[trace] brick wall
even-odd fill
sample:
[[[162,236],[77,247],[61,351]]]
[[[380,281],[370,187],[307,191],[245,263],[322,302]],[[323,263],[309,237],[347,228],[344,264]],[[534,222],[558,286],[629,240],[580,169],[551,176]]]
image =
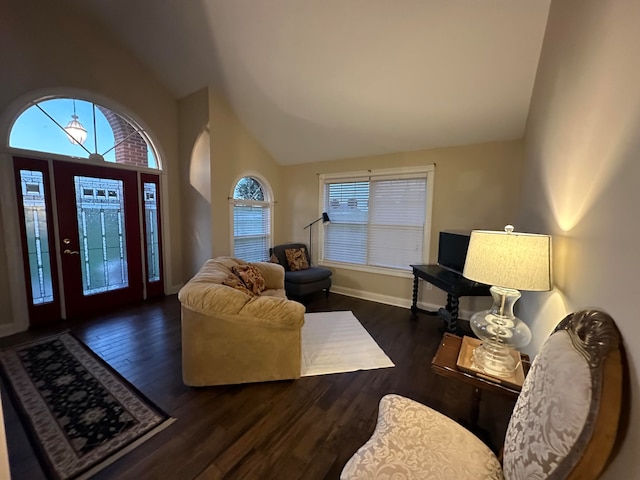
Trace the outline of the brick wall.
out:
[[[112,129],[116,146],[115,153],[116,163],[148,167],[148,158],[147,145],[143,138],[137,133],[132,133],[136,131],[128,122],[118,115],[106,108],[96,105],[97,108],[104,114]]]

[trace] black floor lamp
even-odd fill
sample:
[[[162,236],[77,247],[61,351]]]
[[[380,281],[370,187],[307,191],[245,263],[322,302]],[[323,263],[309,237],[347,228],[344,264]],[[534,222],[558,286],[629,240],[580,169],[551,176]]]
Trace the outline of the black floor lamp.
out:
[[[311,227],[316,223],[322,220],[323,224],[326,223],[330,222],[330,219],[327,213],[328,212],[323,212],[321,217],[304,227],[304,229],[310,228],[309,229],[309,233],[310,237],[309,242],[309,258],[311,261],[312,257],[312,229]]]

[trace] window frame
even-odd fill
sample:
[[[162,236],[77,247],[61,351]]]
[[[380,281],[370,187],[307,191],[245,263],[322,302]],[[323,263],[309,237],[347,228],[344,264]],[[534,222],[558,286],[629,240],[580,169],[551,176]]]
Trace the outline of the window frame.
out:
[[[325,210],[325,185],[333,180],[346,181],[361,181],[366,178],[369,182],[377,177],[416,175],[426,175],[425,210],[424,227],[422,247],[422,258],[419,263],[428,263],[432,228],[432,217],[435,175],[435,164],[416,167],[406,167],[338,173],[324,174],[319,174],[319,196],[318,203],[323,211]],[[412,272],[409,264],[405,269],[342,262],[324,259],[325,242],[324,235],[324,226],[320,225],[318,232],[319,239],[318,244],[318,264],[324,266],[335,268],[407,278],[412,278]]]
[[[229,201],[230,235],[230,251],[232,256],[235,256],[235,209],[236,205],[257,205],[268,209],[268,228],[267,249],[264,262],[269,260],[269,250],[273,245],[274,205],[272,190],[269,183],[261,175],[254,172],[250,172],[237,177],[232,186],[230,196],[228,197]],[[258,182],[262,189],[264,197],[264,201],[235,199],[234,195],[237,184],[243,179],[249,177]]]
[[[163,172],[163,162],[159,150],[151,136],[149,129],[143,124],[124,111],[121,106],[109,106],[112,102],[94,100],[83,95],[74,95],[54,93],[29,100],[20,109],[11,121],[6,140],[6,145],[9,149],[17,154],[37,158],[49,158],[74,159],[86,164],[104,165],[116,168],[126,168],[138,171],[159,174]],[[114,137],[114,144],[102,153],[97,151],[95,124],[93,116],[89,121],[84,117],[85,128],[89,127],[92,137],[87,136],[86,145],[93,141],[93,145],[81,146],[77,153],[59,152],[49,148],[33,149],[22,146],[17,146],[11,143],[13,131],[23,115],[31,109],[39,109],[49,119],[51,126],[56,126],[63,131],[66,121],[58,122],[51,116],[50,111],[43,109],[43,104],[53,100],[69,101],[90,104],[94,117],[96,109],[104,108],[113,116],[118,118],[134,131],[142,139],[155,162],[155,166],[148,166],[149,158],[148,156],[146,166],[128,162],[113,161],[105,159],[104,155],[114,150],[126,140],[118,142]],[[107,118],[111,132],[115,135],[114,127]],[[102,115],[106,118],[106,114],[102,111]]]

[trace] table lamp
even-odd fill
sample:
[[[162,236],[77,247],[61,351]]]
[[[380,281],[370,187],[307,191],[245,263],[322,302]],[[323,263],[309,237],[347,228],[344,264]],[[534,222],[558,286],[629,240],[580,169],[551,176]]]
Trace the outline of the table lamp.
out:
[[[528,326],[514,315],[513,310],[515,304],[521,295],[519,290],[538,291],[547,291],[551,289],[551,236],[516,232],[512,225],[507,225],[504,232],[476,230],[472,231],[463,272],[463,276],[473,281],[492,285],[490,291],[493,298],[493,304],[490,310],[477,312],[470,318],[470,325],[472,330],[482,342],[473,352],[473,362],[475,366],[490,375],[501,377],[511,376],[519,364],[510,353],[509,348],[519,349],[527,345],[531,339],[531,332]]]

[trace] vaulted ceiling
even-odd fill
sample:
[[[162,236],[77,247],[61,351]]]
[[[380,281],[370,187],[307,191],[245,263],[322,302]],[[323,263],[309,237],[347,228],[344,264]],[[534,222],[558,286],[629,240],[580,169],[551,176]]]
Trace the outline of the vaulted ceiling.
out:
[[[225,97],[240,119],[281,165],[521,138],[525,126],[549,8],[549,0],[110,0],[64,0],[102,23],[118,40],[152,70],[178,99],[209,85]]]

